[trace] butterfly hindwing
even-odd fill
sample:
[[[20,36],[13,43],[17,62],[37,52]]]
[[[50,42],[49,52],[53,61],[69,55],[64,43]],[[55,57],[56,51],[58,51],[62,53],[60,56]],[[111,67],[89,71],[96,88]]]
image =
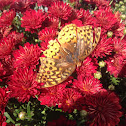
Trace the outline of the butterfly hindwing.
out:
[[[38,79],[37,77],[38,82],[41,82],[46,84],[42,87],[51,87],[60,83],[67,79],[70,75],[74,72],[76,65],[68,62],[64,62],[56,59],[47,58],[45,57],[41,57],[40,59],[41,63],[40,70],[39,68]]]

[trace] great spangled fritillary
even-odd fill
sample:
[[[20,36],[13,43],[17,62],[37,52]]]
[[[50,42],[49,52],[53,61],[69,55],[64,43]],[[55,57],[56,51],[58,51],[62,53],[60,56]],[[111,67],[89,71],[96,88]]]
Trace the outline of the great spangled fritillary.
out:
[[[60,83],[67,79],[74,71],[77,65],[87,57],[94,49],[98,43],[100,38],[101,30],[101,28],[99,27],[93,29],[92,26],[87,25],[87,26],[78,27],[74,24],[71,24],[67,25],[59,32],[58,37],[57,39],[49,41],[48,49],[43,52],[43,55],[44,53],[45,57],[40,57],[41,65],[39,69],[39,72],[37,76],[37,81],[40,83],[45,83],[43,87],[51,87]]]

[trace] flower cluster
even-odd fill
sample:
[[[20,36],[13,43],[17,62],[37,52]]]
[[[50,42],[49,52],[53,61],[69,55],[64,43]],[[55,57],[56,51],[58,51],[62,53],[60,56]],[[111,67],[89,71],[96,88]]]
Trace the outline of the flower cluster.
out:
[[[23,103],[30,101],[30,98],[37,99],[40,103],[40,105],[51,107],[57,107],[65,113],[72,113],[75,109],[78,111],[84,110],[87,112],[86,125],[93,126],[99,125],[107,126],[111,125],[112,126],[118,125],[118,124],[123,113],[121,111],[120,98],[116,95],[114,91],[110,92],[107,88],[111,82],[106,80],[112,76],[116,78],[126,78],[126,33],[123,31],[126,31],[124,22],[120,18],[120,12],[113,12],[110,5],[109,1],[103,0],[87,0],[83,1],[75,0],[69,0],[70,5],[60,0],[1,0],[0,3],[1,16],[0,17],[0,125],[6,125],[6,117],[4,116],[5,108],[7,104],[9,99],[14,98]],[[39,57],[44,56],[42,52],[48,48],[48,44],[50,40],[57,39],[59,31],[67,24],[75,24],[79,27],[90,25],[95,29],[96,27],[100,27],[101,29],[100,39],[96,47],[91,54],[84,59],[81,63],[81,65],[76,67],[75,71],[66,80],[59,84],[55,86],[47,88],[42,88],[44,83],[38,83],[36,80],[36,76],[39,68],[41,64],[39,62]],[[67,125],[65,126],[77,125],[75,121],[70,120],[62,115],[59,119],[47,122],[47,126]],[[94,76],[97,72],[101,72],[101,79],[97,78]],[[98,65],[99,61],[104,61],[105,65],[102,68]],[[87,3],[91,4],[93,11],[88,10]],[[103,78],[108,75],[107,79]],[[51,79],[51,75],[50,75],[48,79]],[[118,91],[115,92],[118,94]]]

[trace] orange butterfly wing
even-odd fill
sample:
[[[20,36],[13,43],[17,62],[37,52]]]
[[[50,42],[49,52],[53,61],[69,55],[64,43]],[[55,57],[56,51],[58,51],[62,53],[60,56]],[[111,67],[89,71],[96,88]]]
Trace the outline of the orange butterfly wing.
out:
[[[67,25],[59,32],[58,37],[58,42],[56,39],[54,40],[49,41],[48,49],[43,52],[43,55],[44,53],[45,57],[40,57],[41,64],[38,75],[37,76],[37,80],[40,84],[42,82],[46,84],[42,87],[51,87],[60,83],[67,79],[74,71],[76,67],[76,66],[79,62],[84,60],[95,48],[100,38],[101,29],[100,27],[96,28],[93,30],[92,26],[86,25],[88,26],[78,27],[74,24],[70,24],[68,25]],[[95,38],[94,40],[93,34],[95,34]]]

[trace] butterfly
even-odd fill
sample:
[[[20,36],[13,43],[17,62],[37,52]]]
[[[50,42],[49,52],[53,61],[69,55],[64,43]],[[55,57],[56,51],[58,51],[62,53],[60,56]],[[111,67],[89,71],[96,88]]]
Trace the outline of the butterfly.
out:
[[[48,47],[43,53],[45,57],[40,57],[40,60],[41,64],[39,69],[39,73],[37,73],[37,82],[42,83],[44,83],[43,88],[50,87],[54,86],[64,81],[65,80],[75,71],[76,67],[76,66],[80,66],[81,62],[88,56],[91,54],[91,53],[95,48],[99,41],[101,32],[101,28],[99,27],[93,29],[92,26],[88,25],[86,26],[78,27],[74,24],[70,24],[65,26],[64,26],[59,33],[57,39],[53,40],[50,40],[49,43]]]

